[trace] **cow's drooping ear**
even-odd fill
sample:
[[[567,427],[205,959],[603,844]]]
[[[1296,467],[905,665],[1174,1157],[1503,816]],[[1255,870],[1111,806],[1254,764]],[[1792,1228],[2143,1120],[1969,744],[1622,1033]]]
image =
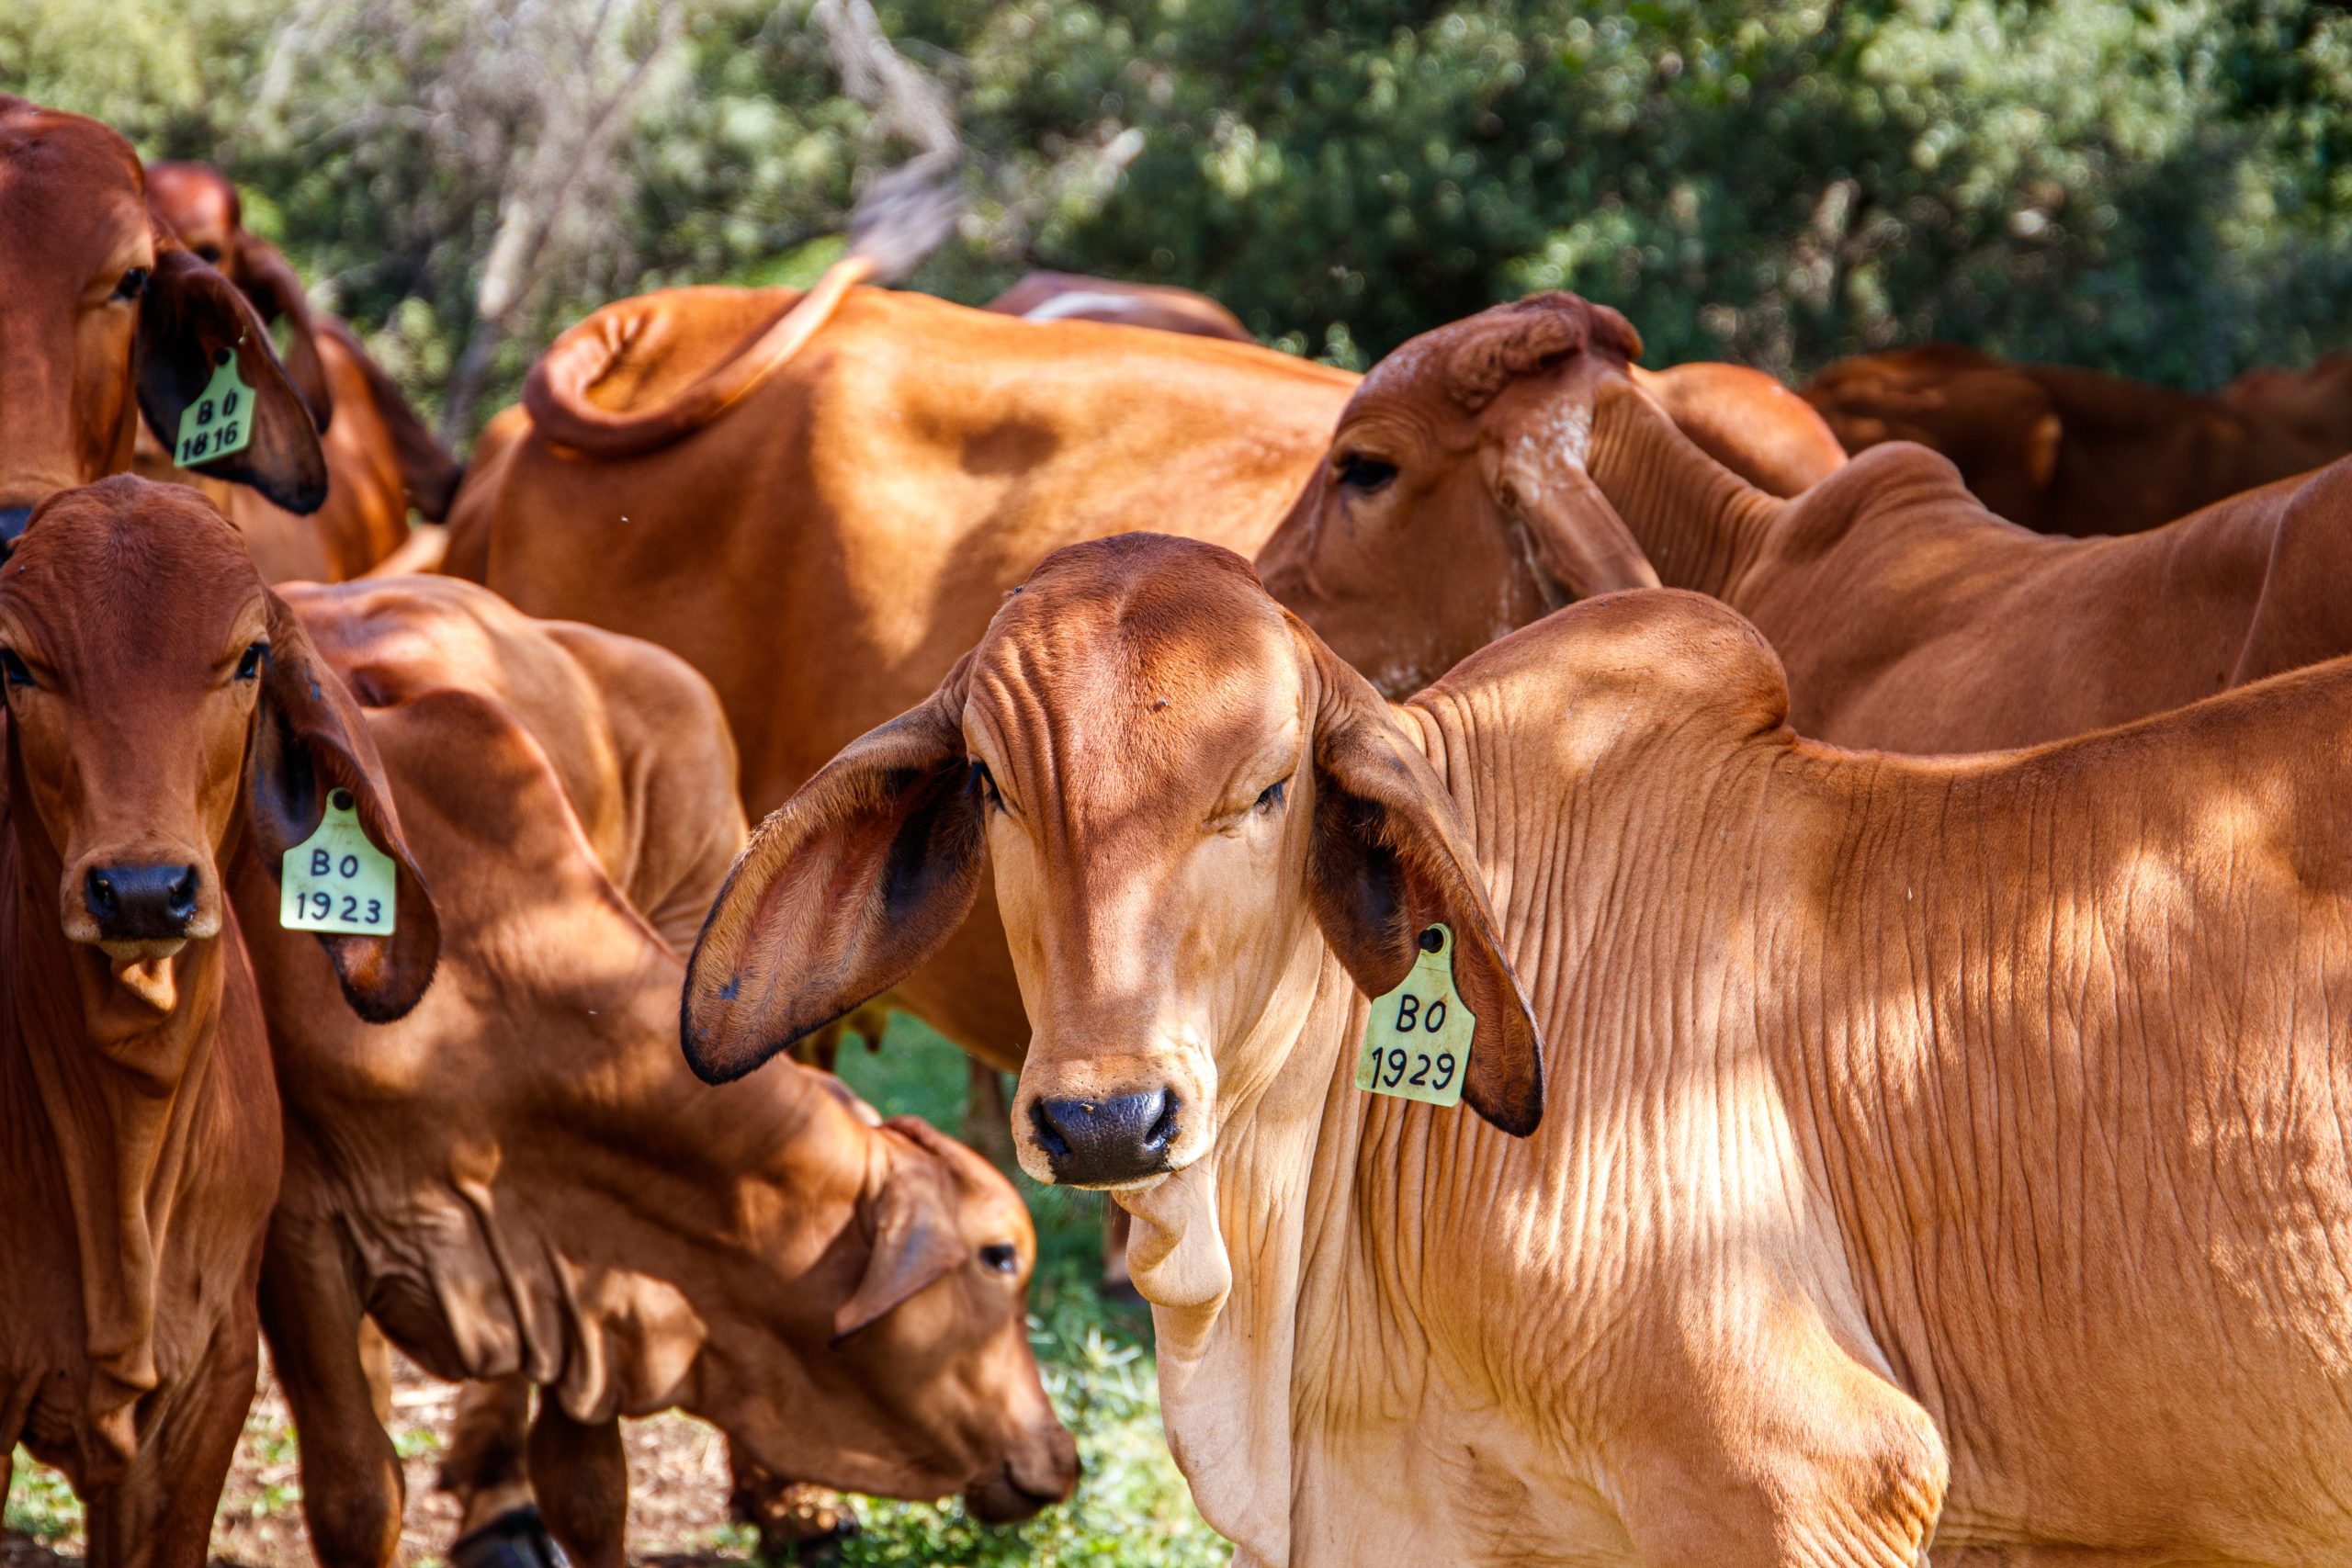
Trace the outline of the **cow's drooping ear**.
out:
[[[1501,513],[1527,533],[1542,571],[1564,596],[1576,601],[1618,591],[1661,585],[1656,570],[1622,517],[1584,467],[1584,453],[1564,450],[1557,432],[1510,433],[1481,446],[1483,477]]]
[[[410,1012],[430,986],[439,952],[438,913],[401,833],[379,754],[358,707],[339,678],[317,653],[299,618],[274,592],[268,594],[270,644],[247,769],[248,815],[255,848],[274,885],[282,881],[283,854],[316,831],[334,789],[347,790],[368,840],[392,858],[396,874],[395,930],[388,935],[315,933],[337,972],[345,998],[357,1015],[370,1022],[389,1022]]]
[[[1450,802],[1428,763],[1396,729],[1376,691],[1295,621],[1295,631],[1310,650],[1321,686],[1314,739],[1315,816],[1308,867],[1309,903],[1327,940],[1364,994],[1377,998],[1401,985],[1419,954],[1419,934],[1441,922],[1454,932],[1453,974],[1456,988],[1476,1020],[1463,1096],[1482,1117],[1518,1137],[1532,1134],[1542,1118],[1544,1080],[1540,1032],[1498,942],[1495,916]]]
[[[226,354],[235,354],[240,378],[255,395],[251,444],[224,457],[197,465],[196,471],[252,487],[282,509],[307,515],[324,502],[328,481],[326,463],[311,412],[287,377],[252,306],[228,279],[174,242],[160,245],[141,309],[138,355],[138,400],[148,424],[168,450],[175,443],[184,412],[202,395]]]
[[[319,336],[333,339],[345,356],[357,367],[367,383],[378,414],[390,435],[408,503],[430,522],[445,522],[465,472],[465,466],[433,433],[390,376],[370,355],[353,331],[331,316],[317,321]]]
[[[237,273],[242,287],[267,325],[283,316],[288,326],[288,341],[283,367],[311,416],[315,429],[322,434],[330,428],[334,409],[332,390],[317,344],[318,327],[309,308],[306,292],[298,276],[276,246],[242,233],[237,240]]]
[[[861,1205],[872,1214],[873,1243],[868,1263],[854,1292],[834,1311],[832,1339],[836,1343],[867,1326],[970,1259],[971,1251],[958,1223],[958,1184],[955,1172],[921,1134],[937,1135],[910,1118],[894,1118],[884,1123],[884,1137],[898,1134],[879,1194],[869,1194]]]
[[[984,867],[983,792],[964,748],[960,721],[966,664],[959,662],[932,699],[854,742],[764,821],[737,860],[707,919],[691,957],[682,1008],[682,1043],[690,1066],[708,1083],[729,1082],[896,984],[938,950],[963,922],[977,896]]]

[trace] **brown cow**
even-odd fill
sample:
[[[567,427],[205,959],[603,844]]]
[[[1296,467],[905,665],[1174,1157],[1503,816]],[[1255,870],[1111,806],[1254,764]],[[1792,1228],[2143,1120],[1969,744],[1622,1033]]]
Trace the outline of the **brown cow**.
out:
[[[2352,752],[2352,661],[2340,660],[2092,738],[1991,759],[1842,753],[1792,734],[1782,673],[1756,631],[1713,600],[1655,590],[1581,604],[1482,651],[1403,708],[1393,707],[1258,587],[1242,561],[1193,542],[1151,537],[1076,546],[1043,566],[931,700],[850,748],[758,832],[690,968],[686,1050],[721,1078],[921,960],[991,875],[1036,1029],[1014,1124],[1032,1173],[1110,1187],[1136,1218],[1136,1281],[1154,1306],[1164,1419],[1197,1501],[1248,1568],[1377,1562],[1815,1568],[1957,1568],[2352,1562],[2352,840],[2341,805]],[[1438,952],[1473,1020],[1466,1053],[1384,1048],[1382,1072],[1467,1081],[1464,1106],[1442,1110],[1360,1090],[1371,996],[1390,998],[1425,950]]]
[[[1081,321],[1141,327],[1252,344],[1257,340],[1236,316],[1215,299],[1193,290],[1176,287],[1131,283],[1063,272],[1030,272],[983,307],[986,310],[1036,321]]]
[[[322,1004],[334,981],[302,942],[261,925],[277,893],[256,875],[239,880],[288,1108],[287,1172],[263,1278],[264,1320],[301,1438],[305,1511],[322,1562],[368,1568],[392,1562],[401,1516],[399,1465],[370,1406],[355,1340],[364,1313],[429,1371],[448,1378],[527,1377],[544,1391],[527,1444],[534,1493],[553,1533],[580,1568],[620,1564],[628,1494],[618,1420],[678,1405],[719,1426],[737,1452],[768,1470],[864,1492],[925,1498],[960,1490],[979,1518],[1021,1518],[1071,1490],[1076,1452],[1047,1404],[1027,1344],[1023,1303],[1035,1235],[1013,1188],[977,1156],[908,1118],[882,1125],[832,1078],[797,1067],[717,1097],[692,1079],[673,1043],[683,961],[665,938],[695,925],[742,829],[724,729],[708,687],[670,654],[586,626],[532,624],[484,590],[444,579],[296,589],[288,595],[327,661],[361,701],[418,861],[432,878],[447,936],[440,983],[398,1027],[362,1033]]]
[[[285,319],[288,329],[288,369],[322,429],[330,481],[324,503],[310,516],[297,516],[258,496],[177,470],[150,434],[140,444],[140,471],[153,478],[178,479],[202,487],[246,536],[266,581],[337,581],[358,576],[387,559],[410,538],[409,508],[435,522],[446,516],[463,469],[345,322],[311,311],[300,281],[277,250],[243,229],[237,189],[224,175],[205,164],[157,163],[147,166],[150,209],[174,228],[182,242],[239,285],[266,322]]]
[[[1841,360],[1825,370],[1803,392],[1851,453],[1894,440],[1916,441],[1943,453],[1958,466],[1969,487],[1993,512],[2038,531],[2078,536],[2132,533],[2157,526],[2224,497],[2325,464],[2352,452],[2352,360],[2339,356],[2306,373],[2255,372],[2215,396],[2190,394],[2075,367],[2007,363],[1959,344],[1938,344]]]
[[[256,488],[279,505],[300,513],[317,509],[324,495],[327,473],[312,419],[280,366],[263,323],[232,285],[149,216],[143,172],[127,140],[96,121],[0,95],[0,544],[15,537],[41,497],[129,468],[141,414],[158,431],[173,434],[230,355],[255,396],[250,446],[198,467],[208,475]]]
[[[6,692],[0,837],[0,1493],[15,1443],[64,1472],[86,1504],[93,1563],[202,1564],[220,1486],[253,1394],[256,1364],[255,1276],[280,1167],[279,1112],[254,981],[222,874],[243,843],[273,908],[247,913],[274,926],[277,861],[318,825],[330,789],[350,794],[369,836],[398,863],[398,931],[390,937],[278,935],[311,948],[330,979],[317,1002],[337,1016],[387,1021],[412,1007],[434,973],[435,912],[409,861],[367,730],[293,615],[258,580],[232,529],[194,493],[123,476],[51,496],[36,512],[0,576],[0,681]]]
[[[1020,323],[922,297],[820,284],[808,294],[712,288],[673,290],[606,307],[564,335],[533,372],[523,414],[498,417],[452,518],[449,570],[482,581],[533,614],[572,617],[649,638],[683,655],[716,684],[742,749],[742,795],[753,816],[770,810],[854,735],[916,700],[978,635],[1001,593],[1056,546],[1136,526],[1180,527],[1246,552],[1255,551],[1313,470],[1356,378],[1264,349],[1084,322]],[[900,993],[905,1004],[991,1066],[1016,1068],[1028,1030],[985,908],[950,953]],[[1785,413],[1813,417],[1765,378],[1716,379],[1717,394],[1768,402],[1757,420],[1715,417],[1712,429],[1758,431],[1755,470],[1767,478],[1793,467]],[[1834,444],[1817,433],[1815,460],[1834,462]]]
[[[1341,417],[1328,462],[1258,558],[1270,590],[1393,695],[1414,691],[1487,642],[1577,594],[1578,563],[1635,546],[1665,583],[1720,596],[1763,630],[1788,666],[1800,731],[1837,742],[1917,751],[1975,750],[2061,738],[2156,712],[2300,663],[2352,650],[2352,606],[2338,589],[2352,563],[2352,461],[2222,502],[2165,528],[2125,537],[2071,540],[2035,534],[1990,514],[1941,457],[1904,443],[1872,450],[1793,501],[1755,491],[1695,448],[1625,378],[1610,310],[1559,294],[1490,311],[1415,339],[1374,370]]]

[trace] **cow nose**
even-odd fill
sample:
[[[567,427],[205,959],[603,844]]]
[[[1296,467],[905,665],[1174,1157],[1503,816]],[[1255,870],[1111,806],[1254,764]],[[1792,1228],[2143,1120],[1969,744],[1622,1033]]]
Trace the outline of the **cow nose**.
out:
[[[33,509],[28,505],[0,506],[0,547],[11,546],[24,531]]]
[[[1036,1101],[1031,1109],[1033,1129],[1058,1182],[1084,1185],[1111,1184],[1136,1180],[1167,1169],[1167,1156],[1177,1132],[1179,1102],[1165,1088],[1140,1093],[1096,1100],[1069,1099]]]
[[[192,864],[123,864],[95,867],[85,873],[85,906],[99,928],[101,940],[131,942],[184,938],[197,910],[199,873]]]

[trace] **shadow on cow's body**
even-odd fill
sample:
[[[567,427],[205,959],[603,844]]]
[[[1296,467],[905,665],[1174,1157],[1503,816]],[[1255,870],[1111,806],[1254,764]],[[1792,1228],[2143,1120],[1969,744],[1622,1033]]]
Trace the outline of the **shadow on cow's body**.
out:
[[[437,943],[432,907],[408,863],[364,733],[285,606],[266,590],[226,521],[192,492],[121,477],[47,500],[0,570],[0,680],[6,683],[5,791],[0,801],[0,1453],[18,1442],[64,1472],[88,1504],[93,1562],[202,1563],[220,1488],[252,1396],[256,1363],[255,1269],[281,1164],[278,1106],[254,979],[223,880],[241,853],[270,866],[319,823],[329,788],[349,792],[373,839],[395,856],[401,930],[396,938],[319,938],[334,983],[322,1004],[345,1016],[398,1017],[429,983]]]
[[[954,921],[988,863],[1037,1030],[1019,1105],[1162,1091],[1180,1134],[1111,1175],[1137,1224],[1135,1280],[1154,1306],[1169,1438],[1204,1513],[1248,1562],[1808,1564],[2031,1563],[2319,1565],[2352,1554],[2352,1273],[2340,1019],[2352,1005],[2352,853],[2335,809],[2352,755],[2352,664],[2341,660],[2122,728],[2032,751],[1959,760],[1839,752],[1791,733],[1786,681],[1763,639],[1720,604],[1684,592],[1619,593],[1570,608],[1484,649],[1405,706],[1392,708],[1257,588],[1241,562],[1193,542],[1138,536],[1070,547],[1047,560],[930,703],[859,741],[759,829],[689,970],[686,1050],[714,1077],[745,1071],[806,1017],[888,985]],[[1367,1001],[1405,972],[1416,927],[1442,919],[1460,941],[1455,980],[1478,1018],[1465,1107],[1436,1111],[1355,1088]],[[1026,1165],[1056,1176],[1055,1153],[1015,1114]]]

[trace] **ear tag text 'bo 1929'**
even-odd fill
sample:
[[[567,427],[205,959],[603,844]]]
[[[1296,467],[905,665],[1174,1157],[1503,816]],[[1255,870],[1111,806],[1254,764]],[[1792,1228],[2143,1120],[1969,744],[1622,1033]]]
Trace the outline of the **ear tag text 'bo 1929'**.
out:
[[[281,925],[288,930],[345,934],[385,935],[395,930],[395,872],[393,860],[369,841],[357,818],[351,792],[339,788],[331,791],[329,805],[317,829],[308,839],[286,852],[282,861]]]
[[[1360,1089],[1447,1107],[1459,1104],[1476,1021],[1454,987],[1453,969],[1453,935],[1449,926],[1437,923],[1419,933],[1420,953],[1401,986],[1372,1002],[1355,1078]]]
[[[240,378],[236,351],[223,348],[218,352],[218,367],[199,398],[183,412],[173,457],[175,467],[187,468],[223,457],[243,449],[253,439],[254,393]]]

